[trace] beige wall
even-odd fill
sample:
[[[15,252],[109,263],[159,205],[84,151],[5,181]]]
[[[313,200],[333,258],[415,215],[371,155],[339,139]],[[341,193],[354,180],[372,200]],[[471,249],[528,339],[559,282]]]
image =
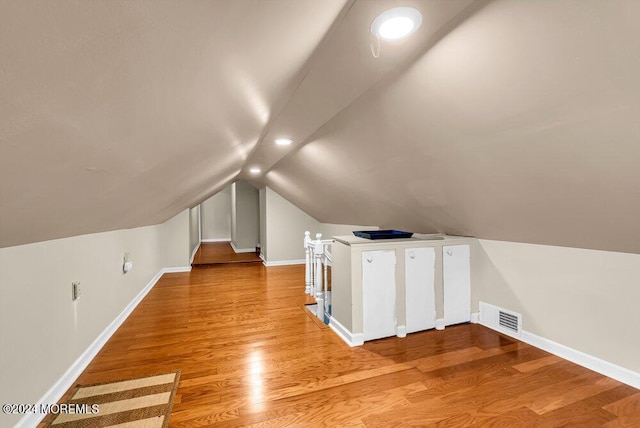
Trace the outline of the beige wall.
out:
[[[332,254],[334,262],[332,266],[331,274],[332,286],[332,317],[343,325],[350,332],[354,333],[353,318],[353,305],[351,280],[352,278],[352,268],[351,247],[342,243],[338,242],[332,245]]]
[[[174,267],[184,267],[189,266],[190,262],[189,240],[189,210],[185,210],[160,226],[161,230],[162,246],[161,251],[163,258],[163,267],[169,268]]]
[[[222,240],[231,241],[231,186],[227,186],[218,193],[205,201],[200,205],[201,209],[201,218],[202,240]]]
[[[189,210],[189,251],[190,257],[200,244],[200,210],[199,205]]]
[[[474,258],[474,312],[479,300],[521,313],[523,330],[629,369],[640,373],[640,312],[637,307],[640,300],[640,255],[551,246],[484,240],[480,240]]]
[[[376,226],[347,225],[324,223],[320,223],[320,227],[319,232],[323,234],[323,239],[328,239],[334,236],[346,235],[350,235],[353,231],[364,230],[377,230],[380,228]]]
[[[34,403],[42,397],[100,334],[165,265],[179,266],[188,260],[188,230],[180,225],[186,223],[180,217],[186,218],[186,212],[164,224],[132,229],[79,236],[0,249],[0,403]],[[135,267],[128,274],[122,274],[124,252],[129,252]],[[0,426],[13,426],[21,416],[0,414]],[[81,297],[74,302],[71,298],[71,284],[74,280],[81,283]],[[166,247],[182,247],[183,251],[165,252]],[[181,229],[186,239],[176,239]]]
[[[231,220],[230,218],[231,230],[230,236],[231,238],[231,242],[235,242],[237,233],[237,225],[236,202],[236,183],[232,183],[230,187],[231,191]]]
[[[260,235],[261,251],[261,255],[264,260],[267,260],[267,237],[266,214],[266,196],[267,188],[263,187],[259,189],[259,213]]]
[[[262,243],[263,255],[268,262],[302,260],[305,256],[303,242],[305,231],[310,231],[314,240],[316,233],[322,233],[324,240],[336,235],[348,234],[355,230],[368,230],[377,229],[377,227],[350,225],[327,224],[319,222],[282,197],[272,189],[266,187],[260,192],[263,192],[264,206],[260,213],[266,229],[264,239]]]
[[[319,222],[302,211],[271,189],[267,187],[265,196],[266,212],[266,241],[264,244],[267,250],[267,262],[294,260],[299,260],[304,259],[304,249],[303,244],[304,232],[308,230],[314,233],[319,230]]]
[[[260,222],[259,217],[259,195],[258,190],[250,184],[244,181],[238,181],[232,185],[232,229],[231,242],[238,249],[255,249],[260,240],[260,235],[259,226]]]

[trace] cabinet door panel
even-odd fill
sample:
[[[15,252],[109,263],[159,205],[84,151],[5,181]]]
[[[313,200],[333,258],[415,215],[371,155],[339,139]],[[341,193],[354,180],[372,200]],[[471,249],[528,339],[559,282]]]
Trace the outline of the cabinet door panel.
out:
[[[469,245],[457,245],[453,246],[443,246],[443,271],[444,293],[444,317],[445,325],[451,325],[470,321],[470,249]]]
[[[396,325],[395,298],[396,291],[395,282],[395,251],[369,251],[362,253],[362,262],[363,310],[363,330],[364,340],[371,340],[386,337],[394,336],[396,333],[395,329]]]
[[[435,270],[435,248],[431,247],[417,248],[405,249],[405,285],[406,307],[406,328],[408,333],[435,328],[436,313],[434,288]]]

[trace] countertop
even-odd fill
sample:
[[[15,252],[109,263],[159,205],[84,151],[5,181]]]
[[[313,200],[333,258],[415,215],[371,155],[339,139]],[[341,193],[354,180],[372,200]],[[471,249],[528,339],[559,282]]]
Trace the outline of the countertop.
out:
[[[373,240],[357,237],[354,235],[347,235],[333,236],[332,238],[336,241],[349,246],[366,245],[387,245],[391,243],[396,244],[400,244],[405,243],[410,244],[419,242],[447,243],[454,241],[473,238],[471,237],[446,235],[440,234],[419,234],[415,233],[411,238],[389,239],[385,239]]]

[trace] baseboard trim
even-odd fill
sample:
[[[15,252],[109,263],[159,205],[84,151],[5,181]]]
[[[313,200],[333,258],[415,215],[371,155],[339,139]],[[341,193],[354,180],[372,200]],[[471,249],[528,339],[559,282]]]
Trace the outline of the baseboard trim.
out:
[[[350,331],[334,318],[330,317],[329,323],[329,327],[346,343],[351,347],[360,346],[364,344],[364,335],[361,333],[354,334],[350,332]]]
[[[229,242],[231,241],[230,236],[229,238],[225,238],[207,239],[203,239],[202,238],[201,243],[208,243],[225,242]]]
[[[67,370],[41,398],[36,404],[53,404],[58,402],[65,392],[69,389],[106,343],[160,279],[168,270],[166,268],[160,270],[134,298],[124,309],[98,336],[89,346],[74,362]],[[47,414],[31,413],[26,415],[18,421],[16,427],[35,427]]]
[[[306,259],[294,260],[271,261],[266,261],[263,257],[263,264],[268,267],[276,266],[295,265],[306,264]]]
[[[543,350],[591,370],[631,386],[640,390],[640,373],[638,373],[588,354],[526,331],[522,330],[519,336],[505,331],[495,329],[491,326],[485,324],[480,321],[481,325]]]
[[[240,249],[236,247],[232,241],[231,240],[230,244],[235,253],[245,253],[256,252],[256,248],[248,248]]]
[[[520,340],[565,359],[609,377],[631,386],[640,390],[640,373],[638,373],[591,355],[582,352],[526,331],[521,331]]]
[[[173,267],[163,268],[161,272],[162,273],[180,273],[189,272],[193,269],[192,268],[191,266],[188,266],[184,267]]]
[[[470,322],[474,324],[478,324],[479,322],[479,312],[473,312],[475,313],[471,313],[470,320]]]

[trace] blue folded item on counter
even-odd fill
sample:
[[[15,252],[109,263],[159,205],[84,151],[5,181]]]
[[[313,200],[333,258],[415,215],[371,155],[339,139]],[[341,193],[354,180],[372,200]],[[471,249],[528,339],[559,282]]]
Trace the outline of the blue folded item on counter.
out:
[[[385,239],[393,239],[408,238],[412,237],[413,233],[412,232],[408,232],[396,230],[374,230],[372,231],[353,231],[353,234],[358,237],[372,240]]]

